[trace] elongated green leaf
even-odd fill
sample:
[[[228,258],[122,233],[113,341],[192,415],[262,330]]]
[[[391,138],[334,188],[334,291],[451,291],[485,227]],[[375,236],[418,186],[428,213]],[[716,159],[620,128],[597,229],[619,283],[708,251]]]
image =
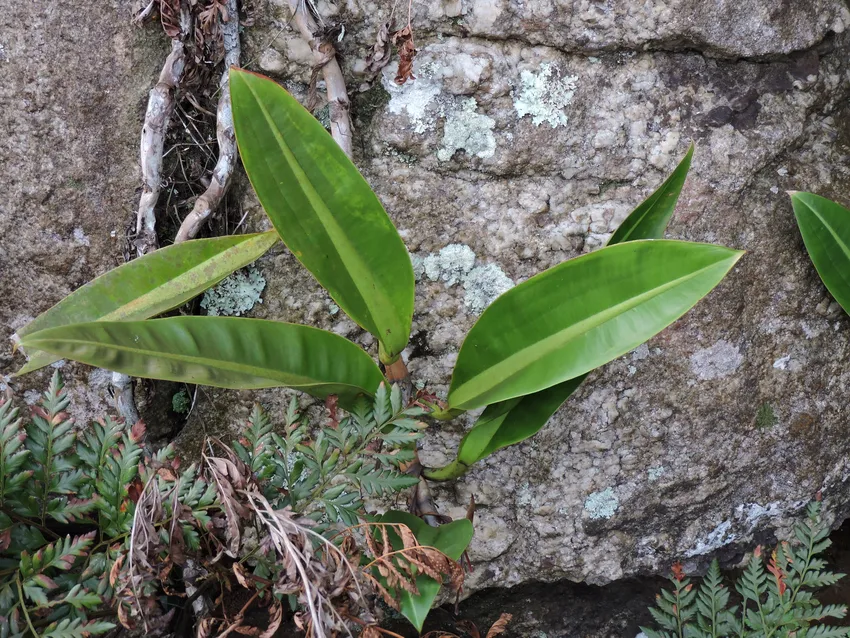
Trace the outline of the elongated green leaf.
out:
[[[421,519],[408,513],[399,511],[389,511],[380,518],[380,522],[403,524],[410,528],[420,545],[436,548],[453,560],[458,561],[472,540],[473,528],[471,521],[465,519],[459,520],[437,527],[431,527]],[[401,590],[399,600],[402,614],[421,632],[426,618],[442,585],[425,574],[419,574],[416,579],[416,584],[419,594],[415,595]],[[392,532],[390,538],[394,551],[403,548],[402,540]],[[375,576],[385,584],[385,580],[375,569]]]
[[[149,318],[185,303],[236,270],[252,262],[265,253],[278,239],[276,232],[234,236],[189,241],[157,250],[109,271],[73,292],[19,331],[18,336],[22,338],[38,331],[59,326],[96,321],[136,320]],[[34,351],[30,353],[30,361],[19,371],[19,375],[34,371],[57,360],[54,355]]]
[[[644,239],[661,239],[671,218],[691,165],[694,149],[693,143],[685,156],[674,171],[665,182],[635,209],[620,225],[609,240],[608,245],[613,245],[630,241]]]
[[[794,212],[808,253],[821,279],[831,294],[846,312],[850,313],[850,210],[830,200],[811,193],[795,192],[790,194]]]
[[[586,375],[574,378],[532,394],[492,404],[487,407],[461,442],[457,460],[443,469],[426,471],[426,475],[431,479],[453,478],[463,473],[472,464],[499,449],[526,439],[537,433],[557,410],[582,383]],[[690,166],[694,148],[692,144],[686,155],[669,178],[628,216],[609,240],[608,246],[636,240],[662,238],[673,213]]]
[[[349,407],[358,394],[372,395],[383,379],[378,367],[362,349],[347,340],[332,333],[311,327],[265,320],[223,317],[192,317],[188,316],[135,322],[97,322],[52,328],[25,336],[23,344],[66,358],[137,377],[151,378],[236,389],[246,389],[288,386],[321,397],[338,393],[341,403]]]
[[[743,253],[719,246],[666,240],[628,242],[608,247],[560,264],[511,289],[491,304],[471,330],[460,351],[450,387],[449,404],[452,408],[470,409],[535,392],[579,376],[627,352],[651,337],[681,316],[719,283]]]
[[[380,341],[384,362],[392,362],[407,344],[413,313],[414,281],[411,261],[401,239],[378,199],[360,173],[319,122],[282,88],[272,80],[248,72],[232,69],[230,83],[235,128],[242,161],[259,199],[283,241],[350,317]]]

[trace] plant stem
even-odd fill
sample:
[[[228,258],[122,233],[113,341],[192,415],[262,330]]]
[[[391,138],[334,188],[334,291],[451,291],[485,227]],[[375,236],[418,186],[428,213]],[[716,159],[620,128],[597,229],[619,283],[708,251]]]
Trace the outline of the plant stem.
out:
[[[458,478],[467,472],[470,466],[457,459],[442,468],[424,468],[422,474],[424,478],[434,481],[446,481]]]
[[[19,596],[20,605],[28,626],[33,635],[34,638],[38,638],[38,634],[31,621],[26,605],[20,579],[20,576],[16,576],[16,584]]]

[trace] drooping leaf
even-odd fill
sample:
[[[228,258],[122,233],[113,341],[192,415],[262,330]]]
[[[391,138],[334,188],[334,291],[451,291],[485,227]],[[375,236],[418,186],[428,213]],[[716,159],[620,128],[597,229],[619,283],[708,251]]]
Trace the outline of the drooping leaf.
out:
[[[609,240],[608,245],[613,245],[630,241],[644,239],[661,239],[671,218],[689,171],[694,150],[693,143],[685,156],[667,180],[634,210],[620,225]]]
[[[265,253],[279,239],[274,231],[258,234],[232,236],[188,241],[152,252],[109,271],[73,292],[34,320],[17,333],[20,338],[48,328],[87,322],[147,319],[185,303],[236,270],[252,262]],[[17,373],[20,375],[31,372],[56,361],[56,357],[46,353],[32,351],[29,362]]]
[[[794,212],[808,253],[821,279],[831,294],[846,312],[850,313],[850,210],[830,200],[811,193],[795,192],[790,194]]]
[[[722,280],[743,253],[720,246],[665,240],[620,243],[568,261],[536,276],[508,291],[491,304],[473,327],[462,346],[453,375],[449,396],[450,408],[471,409],[538,391],[579,376],[622,355],[652,337],[685,313]]]
[[[230,83],[235,129],[242,161],[259,199],[283,241],[350,317],[379,340],[385,362],[393,361],[407,344],[412,319],[414,283],[411,261],[401,239],[378,199],[365,180],[321,124],[275,81],[248,72],[231,69]]]
[[[425,471],[427,477],[437,480],[453,478],[463,473],[473,463],[504,447],[519,442],[536,434],[586,378],[585,374],[538,392],[489,405],[479,417],[473,427],[462,440],[456,461],[442,469]],[[690,166],[694,148],[693,143],[684,158],[666,181],[634,210],[623,222],[609,240],[608,245],[646,239],[662,239],[672,216]]]
[[[236,389],[248,389],[287,386],[321,397],[333,394],[340,395],[340,404],[347,405],[360,393],[371,395],[383,379],[378,367],[362,349],[349,341],[332,333],[311,327],[272,321],[242,318],[186,316],[135,322],[97,322],[52,328],[25,336],[23,343],[59,356],[137,377],[151,378]]]
[[[434,547],[453,560],[457,561],[468,547],[473,535],[473,526],[469,520],[462,519],[437,527],[431,527],[421,519],[406,512],[390,510],[378,520],[382,523],[393,523],[406,525],[413,533],[421,546]],[[421,632],[425,620],[441,587],[439,583],[426,574],[420,573],[416,578],[417,595],[404,591],[400,592],[399,601],[402,614]],[[394,549],[398,551],[403,545],[401,539],[391,532],[390,537]]]

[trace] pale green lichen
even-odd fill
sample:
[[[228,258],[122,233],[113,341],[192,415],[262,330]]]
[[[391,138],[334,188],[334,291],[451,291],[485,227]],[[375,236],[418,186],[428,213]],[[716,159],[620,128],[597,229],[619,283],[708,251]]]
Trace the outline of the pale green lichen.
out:
[[[414,274],[417,281],[424,279],[441,282],[450,287],[460,283],[465,291],[464,303],[472,313],[479,314],[500,295],[514,286],[514,282],[495,263],[475,267],[476,255],[468,246],[461,244],[450,244],[438,252],[423,257],[411,255]]]
[[[475,262],[476,255],[468,246],[461,244],[450,244],[442,249],[436,254],[429,255],[423,259],[421,267],[424,274],[430,281],[442,281],[448,286],[452,286],[462,281],[467,274],[472,270]]]
[[[584,508],[591,519],[606,519],[612,517],[619,507],[619,500],[612,487],[592,493],[586,499],[584,503]]]
[[[247,269],[235,272],[214,287],[205,292],[201,302],[201,308],[206,310],[208,315],[213,316],[227,315],[232,316],[238,316],[250,310],[257,304],[262,302],[261,294],[266,285],[266,281],[260,272],[254,266]]]
[[[647,472],[649,481],[654,482],[658,480],[666,473],[666,469],[662,466],[656,466],[658,467],[649,468]]]
[[[465,305],[475,314],[480,314],[499,296],[514,286],[514,282],[506,275],[497,264],[487,264],[473,268],[464,278],[463,283],[466,292],[464,300]]]
[[[522,71],[520,77],[521,85],[518,92],[515,96],[514,106],[519,118],[530,115],[535,126],[548,122],[552,128],[567,125],[568,117],[564,111],[572,102],[577,86],[576,82],[578,77],[562,75],[551,62],[545,62],[540,65],[538,74],[526,70]]]
[[[181,390],[173,395],[172,400],[172,407],[173,411],[179,414],[187,414],[191,407],[191,401],[189,395],[185,390]]]
[[[495,124],[495,120],[487,115],[477,113],[478,104],[473,97],[462,100],[460,108],[449,113],[446,119],[443,137],[443,147],[436,153],[439,161],[449,161],[458,150],[464,150],[470,155],[484,159],[494,155],[496,147],[496,141],[493,131]]]

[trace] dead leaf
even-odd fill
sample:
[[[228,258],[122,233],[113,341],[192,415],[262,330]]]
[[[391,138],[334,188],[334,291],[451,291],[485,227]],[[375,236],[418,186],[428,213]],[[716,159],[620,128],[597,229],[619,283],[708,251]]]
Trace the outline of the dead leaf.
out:
[[[279,601],[274,601],[272,606],[269,610],[268,628],[264,632],[259,635],[259,638],[271,638],[274,636],[281,624],[283,619],[283,608]]]
[[[398,70],[394,81],[401,86],[409,80],[414,80],[416,79],[412,72],[413,62],[416,52],[414,45],[412,29],[410,23],[402,29],[395,32],[392,36],[392,42],[398,48],[399,56]]]
[[[498,635],[504,632],[507,628],[508,623],[512,620],[512,615],[508,613],[502,613],[497,621],[490,628],[485,638],[494,638]]]
[[[161,23],[164,31],[169,38],[176,39],[182,37],[181,14],[181,0],[160,0],[160,9]]]
[[[386,21],[379,28],[375,43],[366,59],[366,71],[372,74],[377,74],[388,64],[391,58],[390,33],[391,21]]]

